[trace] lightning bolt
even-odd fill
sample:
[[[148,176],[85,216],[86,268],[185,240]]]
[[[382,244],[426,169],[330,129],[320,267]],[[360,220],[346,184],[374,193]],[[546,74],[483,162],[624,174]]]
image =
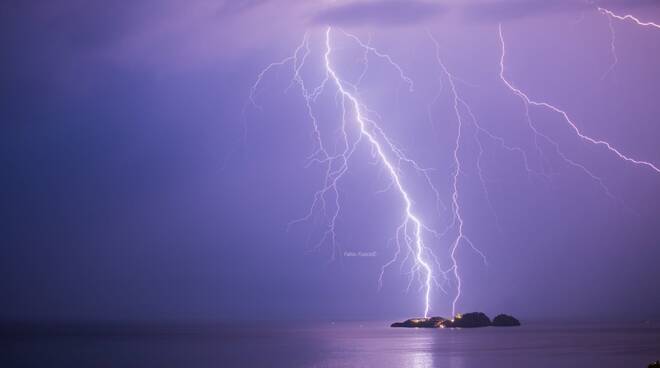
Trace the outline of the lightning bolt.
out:
[[[601,79],[605,79],[610,72],[615,68],[619,61],[616,48],[616,34],[613,23],[614,19],[625,21],[629,20],[630,21],[637,25],[644,27],[660,28],[660,25],[653,22],[644,22],[632,15],[627,14],[622,16],[614,13],[613,11],[598,6],[597,10],[605,16],[607,17],[610,34],[610,50],[612,57],[612,62],[609,67],[603,75]]]
[[[615,19],[626,21],[626,20],[631,21],[640,26],[649,27],[660,29],[660,24],[652,22],[645,22],[630,14],[620,15],[616,14],[612,11],[601,7],[597,7],[598,11],[609,17]]]
[[[623,153],[607,141],[591,137],[583,133],[569,116],[567,112],[547,102],[533,100],[521,90],[513,85],[505,76],[505,66],[506,48],[502,28],[502,24],[499,24],[499,37],[501,45],[500,70],[500,79],[510,91],[523,100],[527,110],[527,116],[528,122],[537,135],[541,135],[555,146],[557,152],[564,160],[572,165],[581,169],[599,183],[609,193],[607,189],[600,178],[593,174],[582,165],[569,159],[562,153],[558,149],[558,144],[546,136],[541,134],[533,125],[529,116],[528,106],[531,106],[544,108],[558,114],[574,133],[582,140],[597,146],[603,147],[608,151],[620,159],[633,164],[648,168],[657,173],[660,173],[660,169],[653,163],[633,158]]]
[[[317,249],[329,241],[333,250],[331,260],[335,258],[338,246],[336,233],[337,221],[341,208],[339,183],[348,171],[350,161],[360,143],[368,144],[373,155],[384,168],[390,181],[388,188],[396,191],[403,203],[402,223],[397,227],[394,238],[397,248],[392,259],[382,266],[378,281],[380,288],[385,270],[398,260],[405,246],[407,252],[402,264],[410,257],[412,264],[410,272],[410,283],[417,277],[424,295],[423,315],[427,319],[431,306],[431,290],[434,284],[443,287],[434,272],[434,264],[439,267],[439,259],[425,243],[425,232],[438,238],[441,234],[427,226],[415,212],[413,201],[401,175],[401,166],[405,165],[421,175],[436,197],[436,209],[439,213],[445,207],[438,190],[433,184],[429,173],[431,169],[424,168],[408,156],[394,143],[371,115],[379,118],[378,114],[359,101],[358,86],[366,74],[369,66],[368,56],[373,55],[391,65],[411,92],[414,86],[413,82],[390,56],[363,42],[356,36],[341,30],[341,34],[353,41],[364,50],[363,59],[363,69],[356,83],[351,83],[341,78],[332,63],[332,28],[328,27],[325,33],[325,50],[323,57],[325,76],[317,86],[309,87],[301,75],[301,70],[304,66],[310,51],[309,38],[307,34],[291,56],[270,64],[260,72],[250,90],[250,103],[260,109],[255,96],[266,74],[275,68],[291,64],[293,77],[287,90],[294,85],[298,85],[306,107],[309,119],[312,124],[316,149],[308,158],[308,163],[325,165],[325,176],[322,187],[315,192],[313,201],[306,215],[289,223],[289,227],[297,223],[308,220],[319,210],[328,219],[326,229],[314,248]],[[340,136],[341,148],[334,154],[324,146],[318,118],[314,113],[314,104],[330,85],[334,85],[341,108]],[[351,123],[357,128],[357,134],[351,134]],[[440,273],[446,280],[446,271]]]
[[[342,100],[347,99],[352,106],[354,114],[354,120],[358,124],[361,137],[366,138],[371,147],[387,170],[396,188],[404,202],[405,210],[404,232],[411,224],[414,241],[416,262],[424,270],[424,292],[425,298],[424,313],[424,317],[427,318],[429,314],[430,304],[430,293],[433,274],[429,261],[425,259],[425,247],[422,235],[424,226],[418,216],[414,214],[412,209],[413,205],[409,195],[404,186],[396,168],[388,158],[383,149],[383,145],[367,127],[368,121],[364,116],[360,103],[354,95],[348,91],[346,87],[332,66],[330,56],[332,51],[331,42],[331,32],[332,28],[328,27],[326,31],[326,51],[324,57],[326,70],[330,76],[342,96]]]
[[[438,41],[428,30],[427,33],[435,47],[435,57],[440,73],[440,88],[427,108],[428,118],[432,124],[431,106],[439,99],[445,81],[452,103],[451,107],[457,128],[452,150],[453,170],[451,174],[451,201],[447,209],[430,175],[430,169],[424,167],[411,158],[389,138],[380,123],[384,119],[360,100],[359,87],[369,70],[369,56],[373,55],[390,65],[412,93],[414,86],[413,82],[390,56],[371,46],[371,39],[366,43],[356,36],[340,29],[339,33],[362,48],[362,69],[355,83],[343,79],[333,65],[333,27],[325,29],[325,49],[323,53],[323,77],[318,84],[310,86],[301,74],[310,54],[310,37],[307,33],[291,55],[268,65],[258,75],[250,90],[249,103],[257,109],[262,110],[256,98],[259,87],[268,73],[275,69],[290,65],[292,77],[285,92],[296,86],[300,91],[313,132],[314,150],[307,158],[307,165],[317,164],[324,168],[323,185],[314,193],[311,205],[304,216],[289,223],[289,227],[300,222],[309,220],[320,212],[326,221],[324,230],[314,250],[330,242],[333,261],[338,251],[337,224],[341,209],[339,184],[349,171],[349,165],[359,145],[367,144],[376,162],[382,166],[387,174],[389,184],[384,190],[394,190],[403,204],[401,221],[394,234],[395,251],[391,259],[382,266],[377,282],[380,289],[386,268],[401,260],[401,268],[410,260],[411,264],[408,287],[417,279],[424,296],[423,316],[428,319],[431,308],[431,294],[434,284],[447,294],[444,285],[449,282],[448,274],[455,282],[455,292],[451,300],[451,314],[455,315],[462,293],[462,282],[458,261],[459,249],[466,244],[487,263],[484,253],[479,250],[467,235],[462,206],[461,180],[464,175],[465,165],[462,158],[463,145],[470,127],[479,150],[475,164],[482,189],[494,215],[495,211],[490,199],[481,162],[484,151],[481,139],[486,138],[496,142],[501,148],[520,155],[528,175],[539,174],[548,177],[544,172],[538,173],[532,167],[526,151],[519,147],[510,145],[502,138],[482,126],[467,101],[461,95],[456,82],[464,82],[450,72],[442,58]],[[580,140],[604,149],[622,161],[660,173],[660,169],[653,163],[635,158],[624,153],[607,141],[584,134],[566,111],[548,102],[533,99],[506,77],[506,46],[502,27],[499,23],[498,30],[501,52],[499,63],[499,78],[509,91],[523,102],[526,122],[534,138],[535,147],[540,158],[544,155],[539,140],[548,143],[565,163],[581,171],[595,181],[609,197],[614,198],[602,179],[593,173],[584,165],[570,158],[561,151],[558,143],[540,130],[531,117],[531,108],[541,108],[557,114],[568,127]],[[451,221],[443,231],[438,231],[425,224],[417,212],[411,192],[403,175],[404,169],[413,171],[420,175],[435,195],[437,212],[440,216],[446,210],[450,211]],[[338,131],[339,144],[325,146],[320,119],[315,114],[315,106],[319,97],[332,89],[341,114]],[[444,269],[439,259],[426,242],[427,236],[441,241],[451,231],[454,236],[449,243],[449,269]],[[604,77],[617,65],[614,29],[611,19],[632,20],[640,25],[660,28],[656,23],[642,22],[630,15],[619,16],[606,9],[597,9],[607,16],[612,38],[611,50],[614,60]],[[399,259],[405,251],[405,258]]]
[[[456,86],[456,78],[448,69],[442,59],[440,52],[440,47],[436,38],[427,29],[427,34],[432,41],[435,47],[435,54],[436,60],[445,78],[447,79],[453,102],[453,109],[455,118],[458,125],[452,157],[453,159],[455,168],[452,177],[452,190],[451,194],[452,206],[451,206],[454,217],[453,225],[457,226],[457,234],[450,246],[451,269],[456,283],[456,292],[452,301],[452,316],[456,316],[456,307],[462,293],[462,280],[460,276],[457,255],[457,251],[461,243],[467,243],[476,252],[480,255],[485,263],[487,263],[485,255],[481,252],[467,236],[464,229],[464,222],[459,197],[459,178],[462,173],[462,165],[459,152],[461,148],[462,135],[465,123],[461,109],[465,110],[470,117],[473,125],[479,130],[486,131],[479,124],[471,108],[467,103],[460,95]],[[480,179],[490,204],[480,164],[480,160],[483,149],[479,143],[480,151],[477,166]],[[498,138],[491,134],[492,138]]]
[[[600,79],[604,79],[612,72],[619,62],[616,47],[616,34],[613,23],[612,16],[607,17],[608,22],[608,26],[610,33],[610,50],[612,57],[612,62],[609,67]]]

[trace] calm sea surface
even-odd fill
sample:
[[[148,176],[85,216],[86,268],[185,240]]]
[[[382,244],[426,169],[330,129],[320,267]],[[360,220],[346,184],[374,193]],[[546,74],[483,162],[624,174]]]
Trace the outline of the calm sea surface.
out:
[[[312,324],[271,324],[240,326],[214,325],[181,326],[147,325],[96,325],[5,326],[0,333],[0,366],[7,367],[285,367],[439,367],[457,368],[478,367],[646,367],[650,362],[660,358],[660,327],[642,324],[616,325],[566,325],[532,324],[516,328],[487,328],[456,330],[442,329],[398,329],[386,327],[390,322],[341,322]]]

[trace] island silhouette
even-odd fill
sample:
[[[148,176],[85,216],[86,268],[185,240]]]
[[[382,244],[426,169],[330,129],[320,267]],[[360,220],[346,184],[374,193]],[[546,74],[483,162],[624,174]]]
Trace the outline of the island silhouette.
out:
[[[392,323],[390,327],[425,328],[470,328],[494,326],[495,327],[512,327],[521,325],[520,321],[513,316],[502,314],[497,315],[492,321],[485,313],[479,312],[470,312],[472,313],[458,314],[452,319],[447,319],[443,317],[414,318],[399,322]]]

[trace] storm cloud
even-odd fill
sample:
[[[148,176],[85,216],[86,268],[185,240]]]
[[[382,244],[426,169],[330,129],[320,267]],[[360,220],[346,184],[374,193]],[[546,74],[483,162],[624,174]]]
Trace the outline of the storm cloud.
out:
[[[651,0],[645,0],[623,1],[619,0],[599,1],[569,0],[506,0],[504,1],[497,1],[481,2],[468,5],[462,7],[461,11],[465,19],[476,21],[503,21],[522,18],[538,16],[543,16],[560,13],[567,13],[594,10],[599,6],[619,8],[626,9],[657,5],[660,5],[660,2]]]
[[[313,24],[331,24],[355,26],[360,25],[399,26],[421,24],[440,15],[451,14],[456,14],[462,19],[477,22],[495,22],[565,13],[575,13],[594,10],[599,6],[617,9],[627,9],[660,6],[660,2],[653,0],[635,0],[631,1],[613,0],[599,1],[577,0],[515,0],[475,1],[468,3],[457,1],[431,2],[427,1],[363,1],[345,3],[320,10],[313,16]]]
[[[324,24],[359,25],[399,25],[414,24],[441,14],[445,12],[448,8],[442,4],[423,1],[361,1],[327,9],[322,11],[316,15],[314,19],[315,23]]]

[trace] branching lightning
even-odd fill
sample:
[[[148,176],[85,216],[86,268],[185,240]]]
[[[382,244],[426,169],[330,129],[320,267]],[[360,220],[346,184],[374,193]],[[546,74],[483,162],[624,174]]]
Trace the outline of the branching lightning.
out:
[[[505,66],[506,48],[501,24],[499,24],[499,35],[502,51],[500,61],[500,78],[510,91],[522,99],[526,106],[526,110],[530,106],[543,107],[560,115],[574,133],[582,140],[595,145],[604,147],[608,151],[620,159],[636,165],[646,167],[660,174],[660,170],[657,166],[650,162],[636,159],[624,154],[613,146],[608,142],[604,140],[593,138],[583,133],[569,116],[567,112],[547,102],[533,100],[526,94],[511,83],[505,76]],[[572,165],[580,168],[603,186],[602,180],[590,172],[582,165],[570,160],[559,151],[557,151],[563,159]],[[529,117],[529,112],[527,111],[528,122],[536,134],[542,135],[533,126]],[[558,149],[557,143],[544,136],[547,139]]]
[[[383,265],[378,281],[380,287],[385,269],[397,261],[405,248],[413,264],[410,271],[411,282],[417,277],[420,281],[420,287],[424,294],[423,317],[428,317],[431,306],[431,290],[434,284],[443,287],[434,273],[434,267],[444,278],[446,273],[439,269],[439,260],[430,248],[425,245],[424,233],[439,237],[439,233],[424,224],[421,219],[414,211],[414,204],[401,176],[401,165],[405,165],[421,175],[430,189],[435,193],[438,212],[444,207],[438,189],[434,186],[429,173],[430,169],[424,168],[408,156],[388,137],[384,131],[370,115],[379,116],[359,101],[357,89],[368,68],[368,55],[372,54],[390,64],[412,92],[414,86],[413,82],[390,56],[363,42],[356,36],[341,30],[341,33],[361,47],[364,51],[363,63],[364,68],[356,83],[351,83],[341,78],[332,63],[332,38],[333,30],[329,27],[325,33],[325,43],[324,64],[325,76],[318,86],[309,89],[300,73],[309,53],[309,38],[307,34],[291,56],[270,65],[260,72],[255,83],[250,90],[250,101],[255,107],[259,107],[255,100],[254,96],[265,75],[272,69],[289,63],[293,64],[293,77],[290,86],[297,83],[305,102],[309,119],[312,124],[317,148],[309,158],[309,164],[313,163],[325,165],[325,177],[323,186],[315,192],[311,207],[305,216],[293,221],[289,225],[310,219],[319,210],[328,219],[326,229],[315,248],[329,242],[333,250],[332,254],[333,260],[337,252],[336,228],[341,206],[338,184],[349,168],[349,163],[358,145],[363,142],[369,145],[374,156],[385,169],[391,182],[389,187],[398,193],[403,203],[402,222],[396,230],[394,239],[397,249],[392,259]],[[313,106],[318,97],[323,94],[330,85],[334,85],[338,94],[341,111],[340,132],[342,147],[338,152],[331,152],[325,148],[319,127],[319,120],[314,114]],[[357,135],[350,133],[350,124],[357,126]]]
[[[630,21],[639,26],[660,29],[660,25],[653,22],[643,22],[634,16],[629,14],[623,15],[619,15],[608,9],[598,7],[597,10],[607,17],[610,34],[610,50],[612,57],[612,62],[609,67],[603,75],[601,79],[605,79],[610,72],[616,67],[619,61],[616,48],[616,32],[614,28],[613,21],[615,19],[623,21]]]
[[[452,175],[452,190],[451,194],[452,206],[451,206],[454,218],[453,222],[457,227],[457,234],[451,244],[450,250],[451,268],[456,284],[456,292],[452,301],[452,316],[456,316],[456,307],[461,295],[461,280],[457,258],[457,251],[459,246],[462,242],[466,243],[483,258],[485,264],[486,262],[485,255],[481,252],[467,236],[464,229],[464,222],[459,197],[459,178],[462,172],[462,166],[459,152],[461,148],[462,134],[464,127],[464,119],[460,109],[465,110],[478,131],[486,131],[479,124],[472,110],[465,100],[459,95],[455,82],[456,78],[446,67],[440,55],[440,47],[438,42],[428,30],[427,34],[434,44],[436,60],[444,76],[448,82],[453,102],[453,109],[457,124],[458,124],[454,147],[452,155],[455,169]],[[479,159],[477,164],[480,179],[488,199],[488,193],[485,186]],[[480,151],[480,158],[483,150],[479,143]]]
[[[610,31],[610,50],[612,57],[612,61],[609,67],[600,79],[605,79],[614,69],[617,65],[619,61],[616,48],[616,34],[613,23],[612,17],[608,16],[607,18],[609,31]]]
[[[361,136],[367,139],[374,151],[378,156],[390,175],[405,204],[405,212],[404,231],[406,234],[409,225],[413,226],[413,232],[416,262],[424,270],[425,297],[424,318],[428,317],[430,306],[430,294],[433,272],[428,260],[425,259],[425,247],[422,235],[424,226],[421,221],[412,211],[412,202],[408,193],[404,187],[396,169],[384,152],[382,145],[371,132],[367,129],[367,119],[364,118],[360,103],[346,88],[331,65],[330,56],[332,50],[331,45],[331,29],[329,26],[326,32],[326,42],[325,65],[327,71],[336,85],[342,96],[350,102],[354,111],[354,119],[358,123]]]
[[[249,103],[257,109],[261,109],[255,96],[266,75],[274,69],[291,64],[292,77],[286,91],[297,86],[305,104],[305,109],[313,131],[314,149],[308,157],[308,165],[322,165],[324,172],[322,184],[314,194],[311,205],[305,215],[291,222],[289,226],[308,220],[319,214],[324,217],[324,229],[314,249],[330,244],[334,260],[339,249],[337,230],[341,209],[339,184],[349,171],[351,161],[360,145],[367,145],[374,159],[386,172],[389,185],[382,191],[393,190],[402,202],[401,222],[395,230],[393,240],[396,248],[392,257],[382,266],[378,279],[378,287],[382,287],[385,271],[396,262],[401,262],[401,268],[410,260],[408,288],[417,279],[423,296],[423,316],[428,319],[431,308],[431,294],[434,286],[449,294],[444,286],[453,282],[451,304],[452,316],[456,315],[462,292],[462,280],[459,271],[458,253],[461,247],[467,245],[486,261],[486,257],[469,238],[466,232],[461,187],[466,167],[462,153],[470,131],[478,149],[475,166],[486,200],[499,225],[486,183],[482,162],[483,151],[482,138],[490,139],[503,149],[520,155],[527,175],[536,174],[548,177],[542,164],[538,173],[532,166],[526,150],[509,144],[502,138],[481,125],[471,107],[461,95],[457,83],[462,81],[450,72],[443,60],[439,43],[431,33],[426,31],[435,48],[435,57],[438,67],[440,88],[427,108],[429,122],[433,122],[431,110],[443,91],[447,90],[451,99],[452,114],[457,126],[452,149],[453,169],[451,173],[450,203],[445,206],[430,174],[431,170],[409,157],[386,133],[381,123],[384,119],[361,101],[359,89],[369,69],[369,56],[374,56],[394,69],[401,81],[407,85],[410,92],[414,90],[414,82],[391,57],[372,46],[371,39],[367,42],[343,30],[335,31],[330,26],[324,32],[323,77],[317,85],[310,86],[301,73],[310,55],[310,37],[307,33],[291,55],[268,65],[259,73],[255,82],[250,88]],[[533,137],[536,152],[542,160],[544,153],[540,142],[548,143],[563,162],[587,175],[597,183],[609,197],[614,197],[602,179],[581,163],[569,157],[561,151],[559,143],[539,129],[530,115],[533,108],[541,108],[558,115],[574,135],[582,141],[604,149],[622,161],[660,173],[660,168],[654,163],[629,156],[605,140],[593,137],[584,133],[566,111],[551,103],[534,99],[508,79],[505,64],[507,52],[502,25],[498,29],[501,52],[499,60],[499,79],[509,91],[523,102],[525,121]],[[423,178],[425,186],[434,193],[437,213],[439,217],[449,211],[450,221],[446,228],[439,231],[426,224],[418,214],[410,184],[404,174],[405,170],[411,170]],[[344,79],[335,67],[333,55],[333,36],[336,32],[363,50],[361,72],[355,82]],[[314,114],[317,100],[326,93],[334,93],[335,100],[340,107],[340,117],[338,132],[339,144],[326,144],[327,139],[322,132],[322,120]],[[616,51],[613,19],[631,21],[641,26],[660,28],[657,23],[643,22],[631,15],[618,15],[604,8],[597,10],[608,17],[611,40],[612,63],[603,78],[613,70],[618,62]],[[453,236],[448,242],[448,255],[442,260],[428,243],[429,238],[441,243],[450,232]],[[443,260],[450,268],[443,269]]]

